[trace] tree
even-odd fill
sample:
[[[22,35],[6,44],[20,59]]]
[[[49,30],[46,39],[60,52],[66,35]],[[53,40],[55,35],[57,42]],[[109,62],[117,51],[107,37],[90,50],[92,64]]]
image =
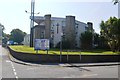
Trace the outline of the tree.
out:
[[[114,5],[115,5],[120,2],[120,0],[113,0]]]
[[[104,49],[109,50],[110,48],[107,42],[107,39],[100,35],[99,37],[99,41],[98,48],[100,49]]]
[[[92,49],[93,38],[92,40],[93,37],[92,32],[86,31],[82,33],[81,34],[80,40],[81,42],[81,48],[84,49]]]
[[[99,34],[95,33],[94,34],[94,44],[98,45],[99,43],[99,38],[100,38]]]
[[[24,36],[27,34],[19,29],[13,29],[11,32],[10,36],[10,40],[14,40],[12,41],[19,43],[17,44],[22,44],[20,43],[24,40]]]
[[[2,34],[0,36],[2,35],[2,39],[1,37],[2,42],[2,46],[6,46],[7,42],[9,38],[9,34],[6,34],[4,31],[5,29],[4,24],[3,26],[0,22],[1,29],[2,31],[0,31]]]
[[[0,28],[1,26],[0,31],[1,35],[0,36],[3,36],[3,32],[5,28],[4,25],[3,26],[0,22]]]
[[[4,24],[3,26],[0,22],[0,25],[2,28],[3,31],[5,29]]]
[[[2,42],[2,35],[4,28],[4,27],[0,22],[0,45]]]
[[[69,46],[71,46],[70,43],[70,41],[66,40],[62,40],[62,49],[73,49]],[[60,48],[60,41],[56,46],[56,48]]]
[[[101,31],[101,36],[102,36],[106,39],[108,44],[112,51],[119,51],[120,49],[119,44],[120,46],[120,30],[119,32],[120,28],[120,19],[118,19],[115,17],[110,17],[107,21],[103,22],[105,21],[101,21],[100,27]]]
[[[10,35],[3,32],[3,37],[2,42],[2,46],[6,46],[8,39],[9,41]]]

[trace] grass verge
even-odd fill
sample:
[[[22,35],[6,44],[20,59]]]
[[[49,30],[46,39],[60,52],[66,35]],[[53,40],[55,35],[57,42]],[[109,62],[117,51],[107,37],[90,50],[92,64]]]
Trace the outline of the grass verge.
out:
[[[117,54],[119,53],[114,53],[111,51],[97,50],[94,50],[90,51],[80,51],[82,52],[78,51],[73,51],[75,52],[71,51],[67,52],[68,51],[62,51],[62,55],[67,55],[65,54],[74,55],[81,55],[79,54],[86,55],[97,55],[95,54],[100,55],[112,55]],[[37,53],[36,52],[33,47],[24,46],[22,45],[23,46],[19,45],[20,46],[16,45],[18,46],[15,45],[13,46],[8,46],[13,50],[19,52],[28,53],[33,54],[47,54],[47,51],[41,50],[37,51],[39,52]],[[56,49],[52,50],[54,49],[50,49],[48,53],[49,54],[53,54],[60,55],[60,51],[58,50],[54,50]]]

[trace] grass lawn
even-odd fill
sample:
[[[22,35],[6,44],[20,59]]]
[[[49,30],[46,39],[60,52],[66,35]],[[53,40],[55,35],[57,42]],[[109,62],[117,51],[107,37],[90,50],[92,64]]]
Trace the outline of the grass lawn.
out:
[[[68,54],[72,55],[77,55],[81,54],[88,55],[93,55],[98,54],[99,55],[106,54],[110,55],[117,54],[119,53],[114,53],[111,51],[98,50],[94,50],[92,51],[81,51],[83,52],[78,51],[72,52],[68,52]],[[23,52],[32,54],[36,54],[36,50],[35,52],[34,48],[28,47],[29,46],[25,46],[21,45],[23,46],[20,46],[16,45],[18,46],[15,45],[13,46],[8,46],[13,50],[19,52]],[[61,51],[57,50],[50,49],[48,53],[49,54],[54,54],[58,55],[61,53],[59,52]],[[46,54],[47,52],[48,51],[39,50],[37,54]],[[62,55],[63,55],[67,54],[67,51],[62,51]]]

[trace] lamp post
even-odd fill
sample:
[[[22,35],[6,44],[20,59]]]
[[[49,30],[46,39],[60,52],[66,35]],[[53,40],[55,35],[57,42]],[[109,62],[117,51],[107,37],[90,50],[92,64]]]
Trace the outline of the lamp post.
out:
[[[34,13],[35,4],[35,0],[31,0],[31,12],[28,12],[26,9],[25,12],[31,14],[30,19],[31,19],[30,26],[30,47],[33,47],[33,32],[32,28],[34,27],[34,14],[39,14],[39,11],[38,13]]]

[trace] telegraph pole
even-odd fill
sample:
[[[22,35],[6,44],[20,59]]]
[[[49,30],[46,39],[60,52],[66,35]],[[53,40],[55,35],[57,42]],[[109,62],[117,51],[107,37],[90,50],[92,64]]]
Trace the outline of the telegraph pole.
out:
[[[35,13],[34,13],[35,9],[35,0],[31,0],[31,12],[28,12],[26,9],[25,12],[31,14],[30,19],[31,19],[30,24],[30,47],[33,47],[33,38],[34,30],[33,32],[34,22],[34,14],[40,14],[39,13],[41,12]]]
[[[30,47],[33,47],[33,33],[34,33],[32,29],[33,29],[34,25],[34,12],[35,4],[35,0],[31,0],[31,16],[30,29]]]

